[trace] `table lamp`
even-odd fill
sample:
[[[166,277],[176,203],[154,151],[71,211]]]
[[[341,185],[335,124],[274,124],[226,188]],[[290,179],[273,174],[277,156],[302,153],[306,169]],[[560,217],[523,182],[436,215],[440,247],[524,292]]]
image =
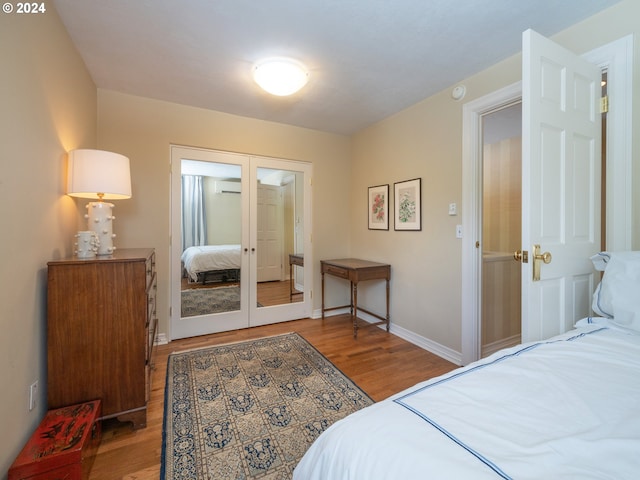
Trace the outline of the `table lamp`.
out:
[[[97,255],[111,255],[116,248],[113,244],[113,222],[115,218],[112,214],[113,204],[104,202],[106,200],[127,199],[131,197],[131,187],[129,158],[119,154],[107,151],[86,149],[77,149],[69,152],[68,157],[67,184],[67,194],[74,197],[97,199],[86,205],[88,212],[85,216],[88,220],[88,229],[96,233],[99,241]]]

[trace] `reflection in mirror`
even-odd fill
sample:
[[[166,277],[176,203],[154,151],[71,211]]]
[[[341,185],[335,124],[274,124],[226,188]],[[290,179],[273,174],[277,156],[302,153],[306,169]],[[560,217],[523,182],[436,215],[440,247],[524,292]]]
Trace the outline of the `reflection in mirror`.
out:
[[[188,317],[240,310],[241,242],[241,167],[237,165],[188,160],[182,160],[181,168],[182,178],[182,240],[181,317]]]
[[[182,160],[182,239],[181,318],[240,310],[240,278],[249,272],[241,272],[242,205],[241,200],[241,169],[239,165],[189,160]],[[304,240],[303,176],[302,172],[258,168],[256,198],[257,212],[256,248],[257,252],[256,278],[250,280],[257,283],[257,296],[258,308],[303,301],[303,250]]]
[[[263,307],[303,301],[302,294],[304,290],[302,269],[303,265],[303,195],[302,188],[296,188],[303,185],[303,173],[294,171],[257,168],[257,242],[257,266],[256,271],[258,306]]]

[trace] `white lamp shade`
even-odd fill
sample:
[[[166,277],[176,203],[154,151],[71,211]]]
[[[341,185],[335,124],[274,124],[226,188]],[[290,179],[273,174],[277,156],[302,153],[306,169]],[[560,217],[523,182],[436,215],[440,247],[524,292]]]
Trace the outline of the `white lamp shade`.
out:
[[[125,199],[130,198],[132,194],[131,189],[129,158],[117,153],[99,150],[83,149],[76,149],[68,153],[67,186],[67,195],[84,198],[98,198],[99,194],[103,194],[102,198],[106,200]]]
[[[300,90],[308,81],[308,73],[302,64],[294,60],[286,58],[274,58],[260,61],[254,68],[253,75],[256,82],[260,87],[269,93],[279,96],[288,96]]]

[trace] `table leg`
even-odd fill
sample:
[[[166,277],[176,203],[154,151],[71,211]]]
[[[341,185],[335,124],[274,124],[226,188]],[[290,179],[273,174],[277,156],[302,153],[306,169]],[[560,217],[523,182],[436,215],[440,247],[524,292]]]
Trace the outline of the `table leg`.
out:
[[[357,282],[352,282],[352,303],[351,301],[353,328],[353,332],[354,338],[356,338],[358,329],[357,320]]]
[[[388,333],[390,330],[390,309],[389,305],[390,293],[390,281],[388,277],[386,280],[386,329]]]
[[[290,303],[292,303],[293,293],[293,277],[292,273],[293,271],[293,267],[292,263],[289,263],[290,277],[290,282],[289,280],[290,288]]]
[[[325,273],[324,270],[321,274],[321,312],[322,314],[321,317],[323,321],[325,317]]]
[[[351,280],[350,283],[350,314],[352,317],[354,313],[353,311],[354,299],[353,292],[354,284]]]

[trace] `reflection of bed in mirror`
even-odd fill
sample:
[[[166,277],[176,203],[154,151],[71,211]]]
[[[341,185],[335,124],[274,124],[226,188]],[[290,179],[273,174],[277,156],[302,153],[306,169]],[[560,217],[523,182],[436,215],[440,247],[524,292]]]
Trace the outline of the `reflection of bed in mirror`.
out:
[[[191,283],[200,283],[228,281],[239,281],[240,275],[241,250],[240,245],[206,245],[202,246],[192,246],[184,250],[181,258],[183,271]]]
[[[304,252],[304,205],[303,188],[303,172],[262,167],[257,168],[252,182],[255,189],[243,185],[241,164],[234,164],[235,159],[223,154],[220,162],[181,159],[181,217],[174,220],[181,225],[181,250],[180,287],[182,292],[192,289],[216,289],[220,287],[236,287],[242,299],[247,298],[255,292],[258,307],[270,307],[305,301],[302,267],[295,266],[292,271],[287,268],[287,252]],[[256,225],[246,225],[243,198],[256,207]],[[253,237],[248,242],[254,249],[248,256],[240,245],[247,228]],[[290,286],[292,273],[294,288],[292,295]],[[190,297],[196,294],[183,294],[180,298]],[[219,314],[218,308],[211,311]]]

